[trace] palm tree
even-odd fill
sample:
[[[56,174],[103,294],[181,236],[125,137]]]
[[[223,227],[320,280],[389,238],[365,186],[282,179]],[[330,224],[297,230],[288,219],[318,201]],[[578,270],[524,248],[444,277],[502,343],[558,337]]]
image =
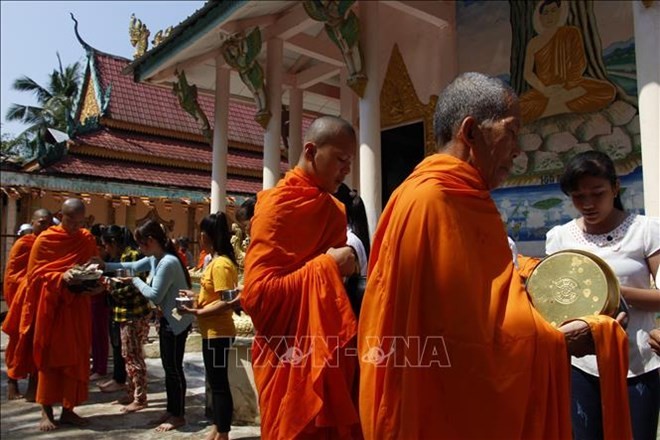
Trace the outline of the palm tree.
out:
[[[6,115],[7,121],[18,121],[28,125],[27,129],[16,137],[27,136],[31,141],[43,142],[48,128],[54,128],[63,131],[67,131],[67,120],[73,108],[74,100],[78,91],[80,80],[80,63],[76,62],[63,68],[59,53],[57,53],[59,68],[54,70],[49,76],[49,83],[47,88],[42,86],[32,79],[26,76],[16,79],[12,85],[13,90],[35,93],[39,106],[34,106],[15,104],[11,104]]]

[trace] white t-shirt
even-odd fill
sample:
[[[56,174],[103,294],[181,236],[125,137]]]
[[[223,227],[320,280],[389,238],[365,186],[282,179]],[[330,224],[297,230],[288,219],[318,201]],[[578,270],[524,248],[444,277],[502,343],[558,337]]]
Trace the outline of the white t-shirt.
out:
[[[646,258],[660,250],[660,219],[630,213],[627,218],[616,228],[608,233],[596,235],[587,234],[577,225],[576,220],[553,228],[548,232],[546,242],[546,254],[551,254],[558,251],[572,249],[588,251],[604,259],[613,270],[622,286],[650,289],[650,273]],[[654,354],[649,345],[649,331],[655,328],[655,312],[636,309],[629,305],[629,320],[627,331],[629,342],[629,366],[628,377],[633,377],[660,368],[660,357]],[[580,358],[572,357],[572,365],[590,374],[598,376],[597,360],[593,354]]]
[[[366,276],[368,267],[368,261],[365,248],[362,242],[356,234],[355,235],[349,227],[347,230],[347,245],[353,247],[356,251],[360,268],[361,276]]]

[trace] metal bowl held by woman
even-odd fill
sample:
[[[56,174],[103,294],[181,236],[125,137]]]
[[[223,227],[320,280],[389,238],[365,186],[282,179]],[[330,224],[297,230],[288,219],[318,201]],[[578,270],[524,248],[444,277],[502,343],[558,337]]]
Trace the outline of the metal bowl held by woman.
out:
[[[545,258],[533,271],[527,281],[526,288],[538,312],[553,326],[558,327],[566,321],[590,315],[603,314],[613,316],[619,308],[620,296],[620,289],[618,281],[614,273],[604,260],[589,252],[578,250],[565,250],[553,254]]]

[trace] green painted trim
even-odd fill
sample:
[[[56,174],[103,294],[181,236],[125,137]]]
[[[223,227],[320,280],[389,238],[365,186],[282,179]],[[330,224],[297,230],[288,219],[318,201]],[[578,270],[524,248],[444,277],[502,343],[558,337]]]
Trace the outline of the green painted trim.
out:
[[[178,199],[185,198],[198,203],[207,202],[210,198],[210,192],[182,189],[165,188],[152,186],[94,180],[94,181],[82,179],[24,173],[3,170],[0,174],[0,183],[3,187],[8,186],[34,187],[46,190],[65,191],[98,194],[110,194],[119,196],[150,197],[155,198]]]
[[[138,82],[140,82],[150,75],[169,59],[188,46],[200,36],[210,31],[223,22],[228,16],[248,3],[248,0],[221,0],[214,4],[212,8],[201,19],[196,19],[195,15],[197,12],[179,25],[182,29],[178,35],[172,35],[171,39],[162,43],[152,53],[148,53],[143,57],[139,59],[128,67],[133,70],[134,79]],[[175,34],[176,27],[171,34]],[[188,21],[195,22],[189,24]]]

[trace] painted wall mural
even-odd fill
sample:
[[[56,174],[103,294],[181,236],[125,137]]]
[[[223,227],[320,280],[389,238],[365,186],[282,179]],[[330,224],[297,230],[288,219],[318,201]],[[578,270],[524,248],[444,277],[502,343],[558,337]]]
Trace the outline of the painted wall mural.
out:
[[[464,0],[457,7],[459,71],[478,71],[497,76],[511,85],[520,97],[524,126],[518,139],[522,152],[516,159],[513,171],[504,188],[498,189],[493,195],[511,237],[522,243],[521,249],[530,254],[543,255],[545,234],[551,227],[574,218],[577,214],[568,198],[561,192],[557,183],[566,162],[577,153],[589,150],[603,151],[613,158],[622,182],[624,204],[627,210],[643,213],[640,131],[637,98],[633,21],[631,3],[624,1],[558,0],[526,1],[498,1]]]

